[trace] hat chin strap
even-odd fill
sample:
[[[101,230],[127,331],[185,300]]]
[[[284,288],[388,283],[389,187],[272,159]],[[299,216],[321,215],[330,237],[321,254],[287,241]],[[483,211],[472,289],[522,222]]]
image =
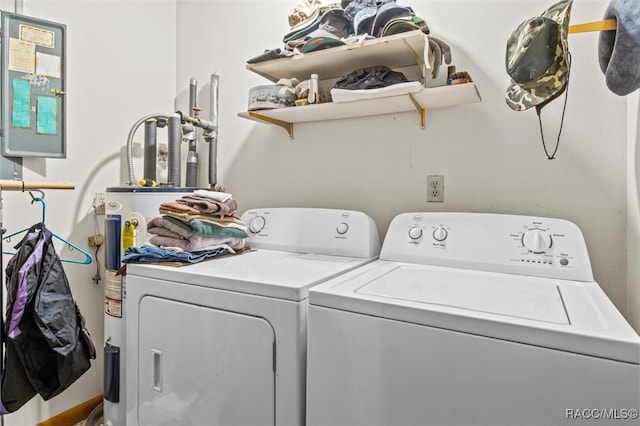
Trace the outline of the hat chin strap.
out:
[[[560,138],[563,126],[564,119],[568,96],[570,78],[568,75],[565,90],[565,98],[562,113],[560,128],[558,132],[555,148],[550,156],[546,146],[542,124],[541,119],[541,111],[544,105],[540,106],[539,104],[535,106],[538,119],[543,148],[548,159],[550,160],[555,159],[555,155],[558,149],[559,145]]]

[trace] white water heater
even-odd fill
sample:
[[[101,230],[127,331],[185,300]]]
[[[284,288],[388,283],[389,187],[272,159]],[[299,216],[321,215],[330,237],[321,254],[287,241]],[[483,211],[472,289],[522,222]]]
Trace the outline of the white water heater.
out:
[[[121,258],[129,246],[141,246],[148,241],[147,223],[151,218],[160,216],[159,207],[161,203],[174,201],[197,188],[188,187],[114,187],[106,189],[105,251],[104,330],[105,341],[104,350],[104,426],[124,426],[126,413],[125,406],[125,362],[126,320],[125,316],[126,286],[126,276],[120,274],[122,266]]]

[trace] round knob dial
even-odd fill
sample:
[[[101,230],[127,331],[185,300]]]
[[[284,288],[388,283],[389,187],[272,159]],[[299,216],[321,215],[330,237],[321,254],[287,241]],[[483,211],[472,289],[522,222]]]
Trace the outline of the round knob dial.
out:
[[[252,218],[249,223],[248,225],[250,232],[255,233],[253,234],[258,233],[263,229],[265,225],[265,221],[264,217],[260,216],[255,216],[257,217]]]
[[[529,250],[534,253],[542,253],[551,247],[552,243],[551,237],[548,233],[543,230],[536,228],[527,231],[523,234],[522,241],[523,245]]]
[[[423,232],[421,228],[417,227],[413,226],[415,227],[411,227],[408,232],[409,237],[413,240],[416,240],[422,237]]]
[[[340,223],[336,228],[337,233],[341,235],[343,235],[347,232],[349,228],[348,224],[343,222],[344,223]]]
[[[445,228],[441,227],[437,227],[433,232],[433,238],[437,241],[441,242],[445,240],[448,236],[448,232]]]

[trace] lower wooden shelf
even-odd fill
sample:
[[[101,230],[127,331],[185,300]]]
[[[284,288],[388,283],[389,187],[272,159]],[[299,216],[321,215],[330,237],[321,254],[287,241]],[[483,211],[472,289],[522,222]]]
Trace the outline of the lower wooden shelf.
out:
[[[330,102],[319,104],[244,112],[238,113],[239,117],[279,126],[285,129],[289,134],[290,138],[293,138],[293,124],[298,123],[361,117],[411,111],[418,111],[420,124],[424,129],[426,122],[426,110],[431,109],[448,107],[480,102],[481,98],[474,82],[464,84],[426,88],[419,92],[394,96],[345,102]]]

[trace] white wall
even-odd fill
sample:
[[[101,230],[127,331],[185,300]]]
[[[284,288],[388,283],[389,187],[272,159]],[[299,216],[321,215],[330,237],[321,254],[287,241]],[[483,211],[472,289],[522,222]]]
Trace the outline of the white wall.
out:
[[[238,118],[235,113],[246,110],[249,88],[269,82],[245,69],[246,60],[268,49],[281,47],[283,35],[288,31],[287,15],[296,1],[178,1],[178,62],[177,67],[178,105],[186,105],[189,77],[205,83],[214,70],[220,75],[220,123],[218,181],[237,198],[241,209],[265,206],[313,206],[359,209],[373,216],[383,236],[390,221],[399,212],[439,210],[498,212],[558,217],[571,220],[584,231],[596,278],[623,314],[639,310],[637,301],[627,303],[626,270],[627,213],[626,189],[627,141],[626,100],[609,92],[597,61],[597,33],[573,34],[569,40],[573,61],[566,114],[559,151],[555,160],[547,160],[542,149],[535,111],[515,112],[507,107],[503,97],[509,82],[504,66],[506,39],[522,20],[541,13],[551,3],[547,1],[406,1],[434,32],[452,45],[456,68],[470,72],[483,98],[479,104],[427,111],[427,127],[423,130],[417,125],[417,113],[408,113],[296,125],[292,142],[282,129]],[[580,23],[601,19],[607,0],[574,2],[571,23]],[[564,100],[560,99],[543,109],[543,122],[548,146],[554,145]],[[445,203],[426,203],[426,175],[439,173],[445,177]],[[199,102],[206,117],[208,113],[207,88],[202,88]]]
[[[149,1],[77,0],[73,1],[25,0],[24,14],[66,24],[67,28],[67,133],[67,159],[51,159],[25,158],[23,172],[25,181],[69,182],[76,185],[73,191],[46,191],[47,223],[52,231],[88,251],[87,237],[96,233],[96,221],[90,210],[94,194],[112,186],[118,186],[126,180],[126,163],[123,155],[128,133],[134,122],[149,112],[172,111],[175,93],[176,34],[175,1]],[[21,410],[5,417],[5,425],[32,425],[102,393],[103,301],[103,282],[96,286],[91,279],[98,265],[94,262],[90,265],[64,264],[73,294],[85,318],[98,351],[98,359],[93,361],[91,369],[70,388],[45,404],[37,397]],[[9,231],[22,229],[40,220],[40,208],[29,204],[30,199],[27,194],[6,191],[2,193],[4,201],[4,225]],[[102,277],[103,273],[103,248],[99,254]],[[74,257],[61,247],[59,255]],[[104,216],[99,216],[99,228],[102,233]]]

